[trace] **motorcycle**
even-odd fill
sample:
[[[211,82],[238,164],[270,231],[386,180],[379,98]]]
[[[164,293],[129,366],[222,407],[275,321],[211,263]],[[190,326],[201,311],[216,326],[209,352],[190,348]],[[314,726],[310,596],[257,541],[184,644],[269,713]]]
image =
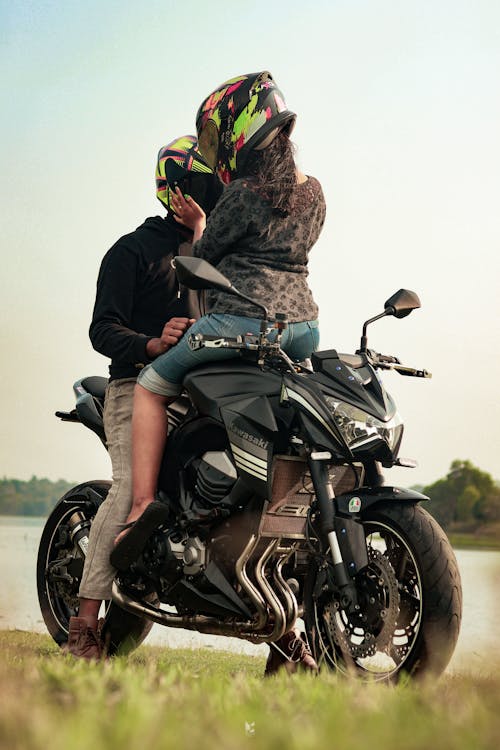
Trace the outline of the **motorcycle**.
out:
[[[429,372],[402,365],[396,357],[380,354],[367,347],[367,326],[386,315],[402,319],[421,305],[417,295],[403,288],[386,300],[383,312],[364,322],[360,347],[353,355],[319,350],[305,363],[292,362],[279,346],[287,320],[278,314],[272,322],[263,306],[260,334],[231,338],[190,335],[190,347],[234,348],[236,357],[196,367],[184,377],[184,395],[169,407],[169,434],[158,485],[158,496],[165,505],[165,517],[148,539],[138,559],[116,575],[102,633],[111,654],[138,646],[154,623],[273,644],[301,618],[308,643],[318,666],[371,679],[397,682],[403,674],[419,677],[443,672],[453,654],[461,624],[462,596],[459,570],[447,536],[422,504],[430,499],[418,492],[385,484],[382,468],[416,465],[398,456],[404,427],[393,400],[382,384],[379,371],[390,370],[405,376],[427,378]],[[58,644],[66,642],[69,617],[77,613],[78,591],[92,518],[106,497],[110,482],[92,481],[73,488],[59,502],[48,519],[40,544],[37,573],[40,608],[49,631]],[[106,442],[102,421],[105,378],[89,377],[75,383],[76,405],[72,412],[55,412],[64,421],[81,422]],[[174,260],[179,282],[193,289],[216,289],[244,297],[222,274],[201,259],[182,257]]]

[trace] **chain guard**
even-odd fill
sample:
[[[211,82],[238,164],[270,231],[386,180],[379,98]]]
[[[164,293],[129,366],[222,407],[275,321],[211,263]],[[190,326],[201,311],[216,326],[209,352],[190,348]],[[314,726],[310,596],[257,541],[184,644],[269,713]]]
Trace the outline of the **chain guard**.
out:
[[[400,606],[398,583],[393,566],[387,557],[377,550],[368,547],[369,564],[365,570],[360,573],[357,579],[357,586],[361,602],[364,597],[368,606],[361,605],[360,614],[349,615],[339,607],[338,602],[331,602],[323,609],[323,619],[330,639],[344,655],[349,655],[354,659],[372,657],[378,652],[385,652],[391,643],[397,624]],[[371,629],[378,631],[373,633]]]

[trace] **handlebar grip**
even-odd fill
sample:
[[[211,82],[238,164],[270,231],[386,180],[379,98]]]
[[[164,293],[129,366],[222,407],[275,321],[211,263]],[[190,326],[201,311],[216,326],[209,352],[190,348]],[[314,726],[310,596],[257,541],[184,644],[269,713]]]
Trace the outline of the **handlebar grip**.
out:
[[[432,373],[424,369],[418,369],[407,367],[401,366],[397,366],[393,368],[400,374],[404,376],[411,376],[415,377],[428,378],[428,379],[432,378]]]

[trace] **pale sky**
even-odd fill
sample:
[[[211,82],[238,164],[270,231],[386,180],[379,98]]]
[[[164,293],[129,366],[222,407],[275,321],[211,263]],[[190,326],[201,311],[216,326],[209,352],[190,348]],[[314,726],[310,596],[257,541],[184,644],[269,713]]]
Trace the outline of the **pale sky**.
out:
[[[469,459],[500,480],[499,316],[500,268],[500,3],[496,0],[370,0],[211,2],[21,0],[0,4],[0,74],[2,78],[1,157],[1,333],[2,359],[0,476],[28,479],[33,475],[75,481],[110,477],[109,459],[94,434],[77,425],[59,423],[52,413],[74,407],[72,383],[82,376],[107,373],[107,360],[93,351],[88,338],[98,267],[105,252],[120,237],[163,209],[155,198],[154,169],[158,148],[179,135],[195,132],[195,112],[202,99],[223,80],[241,73],[270,70],[298,118],[294,134],[300,167],[321,180],[328,208],[326,227],[311,255],[310,283],[320,307],[321,347],[351,352],[358,348],[362,322],[382,310],[384,301],[401,286],[418,292],[423,307],[404,320],[384,319],[369,328],[369,346],[434,373],[429,382],[385,374],[385,385],[395,398],[406,425],[401,455],[419,460],[416,470],[395,469],[387,473],[388,482],[405,486],[432,482],[446,474],[453,458]]]

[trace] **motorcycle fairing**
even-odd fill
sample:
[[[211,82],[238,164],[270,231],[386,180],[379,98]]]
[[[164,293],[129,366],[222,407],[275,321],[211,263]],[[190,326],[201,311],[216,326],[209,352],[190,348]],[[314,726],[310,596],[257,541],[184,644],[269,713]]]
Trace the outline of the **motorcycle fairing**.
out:
[[[279,429],[270,404],[267,397],[263,395],[232,402],[230,407],[221,407],[221,415],[225,425],[233,458],[240,477],[244,480],[245,484],[259,495],[265,498],[270,497],[272,473],[273,438]]]
[[[317,384],[329,395],[336,400],[343,400],[365,411],[381,421],[387,421],[393,417],[396,411],[396,407],[394,401],[380,383],[373,368],[368,365],[360,367],[354,366],[352,361],[349,365],[347,355],[340,355],[334,350],[328,350],[321,352],[317,352],[312,355],[313,368],[315,372],[308,377]]]
[[[239,597],[216,564],[212,560],[208,565],[204,573],[197,576],[191,581],[183,579],[178,580],[168,591],[168,603],[172,604],[181,610],[186,607],[194,612],[225,617],[242,615],[250,619],[252,614],[240,597]]]
[[[281,399],[282,404],[293,401],[297,408],[302,423],[309,442],[317,447],[325,448],[332,451],[336,458],[344,459],[353,457],[345,443],[324,401],[316,383],[310,379],[314,376],[309,375],[286,375],[283,380]]]

